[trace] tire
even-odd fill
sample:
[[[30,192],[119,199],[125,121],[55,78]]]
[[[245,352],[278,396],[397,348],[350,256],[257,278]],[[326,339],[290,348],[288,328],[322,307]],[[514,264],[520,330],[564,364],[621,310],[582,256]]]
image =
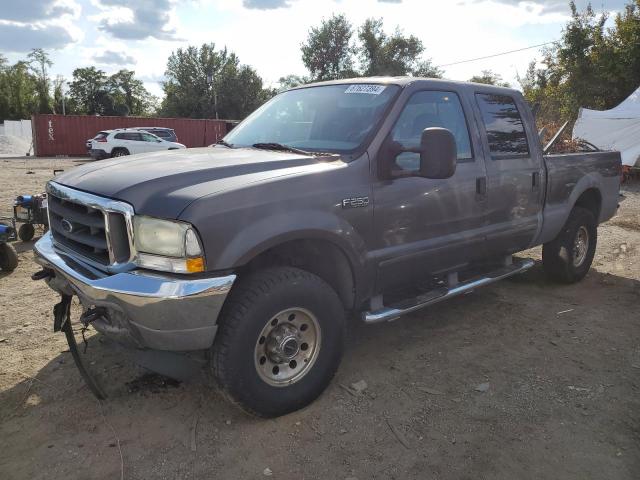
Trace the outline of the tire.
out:
[[[570,284],[575,283],[583,279],[590,269],[595,253],[597,242],[597,219],[590,210],[580,207],[574,207],[570,214],[568,219],[561,231],[555,239],[543,245],[542,259],[545,272],[554,281]]]
[[[0,269],[4,271],[14,271],[18,264],[18,256],[13,246],[7,243],[2,242],[4,243],[0,243]]]
[[[290,267],[272,267],[252,274],[236,284],[225,304],[219,323],[219,329],[212,350],[211,368],[218,384],[228,399],[250,414],[262,417],[277,417],[304,407],[316,399],[327,387],[339,366],[345,342],[345,310],[336,292],[320,278],[306,271]],[[293,343],[297,343],[297,355],[291,357],[296,348]]]
[[[26,242],[32,240],[35,234],[35,229],[33,225],[31,224],[22,224],[19,229],[18,232],[18,236],[21,241]]]
[[[129,151],[127,149],[123,148],[115,148],[111,153],[111,157],[113,158],[118,157],[125,156],[129,155]]]

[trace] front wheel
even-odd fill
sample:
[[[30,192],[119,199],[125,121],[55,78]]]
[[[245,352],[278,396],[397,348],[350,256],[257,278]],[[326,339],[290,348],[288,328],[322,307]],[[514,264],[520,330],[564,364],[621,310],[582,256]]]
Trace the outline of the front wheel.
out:
[[[212,353],[212,368],[219,385],[228,397],[247,412],[264,417],[275,417],[300,409],[315,400],[327,386],[336,372],[342,356],[345,334],[345,312],[337,293],[320,278],[306,271],[289,267],[273,267],[250,275],[236,285],[224,307]]]
[[[553,280],[565,283],[574,283],[580,281],[588,273],[594,257],[597,241],[597,219],[590,210],[580,207],[574,207],[570,214],[568,219],[561,231],[555,239],[543,245],[542,257],[544,270]]]

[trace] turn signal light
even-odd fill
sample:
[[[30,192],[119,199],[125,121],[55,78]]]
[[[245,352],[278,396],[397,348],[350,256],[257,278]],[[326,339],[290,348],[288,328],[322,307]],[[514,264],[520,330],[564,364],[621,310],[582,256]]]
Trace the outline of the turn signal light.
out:
[[[186,266],[187,272],[191,273],[204,272],[205,266],[203,257],[196,257],[192,258],[186,258]]]

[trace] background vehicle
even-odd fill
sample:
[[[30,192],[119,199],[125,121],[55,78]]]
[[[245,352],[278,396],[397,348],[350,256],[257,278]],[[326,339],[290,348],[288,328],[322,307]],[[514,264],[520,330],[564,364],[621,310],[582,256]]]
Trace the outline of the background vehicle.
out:
[[[144,130],[138,129],[118,129],[114,130],[108,130],[99,132],[90,142],[91,146],[89,152],[90,156],[95,159],[99,159],[137,154],[157,151],[182,149],[186,147],[179,143],[171,142],[163,139]]]
[[[65,173],[48,185],[51,232],[35,245],[36,256],[51,287],[64,295],[78,295],[95,329],[138,347],[174,351],[211,350],[211,368],[224,392],[247,411],[264,416],[277,416],[305,406],[322,392],[338,368],[344,346],[347,317],[358,316],[368,323],[392,320],[404,314],[529,269],[533,261],[512,259],[512,254],[543,243],[543,266],[553,280],[569,283],[581,280],[590,268],[597,242],[597,225],[616,214],[620,176],[620,155],[615,151],[544,156],[530,109],[518,91],[494,86],[412,78],[377,78],[327,82],[283,92],[251,115],[214,147],[148,155],[132,161],[111,161],[108,172],[89,164]]]
[[[137,127],[138,130],[143,130],[155,135],[164,140],[171,142],[179,142],[175,132],[172,128],[158,127]]]

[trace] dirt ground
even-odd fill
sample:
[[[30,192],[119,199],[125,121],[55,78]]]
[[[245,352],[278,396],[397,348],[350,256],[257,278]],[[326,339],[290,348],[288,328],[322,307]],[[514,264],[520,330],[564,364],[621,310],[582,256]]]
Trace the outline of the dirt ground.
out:
[[[38,269],[32,261],[31,244],[16,243],[21,262],[16,272],[0,274],[0,473],[2,479],[117,479],[123,471],[126,479],[255,479],[269,477],[284,479],[640,479],[640,184],[625,185],[626,198],[617,217],[600,227],[595,266],[583,282],[567,287],[547,282],[539,265],[523,275],[393,322],[371,326],[353,323],[343,363],[330,387],[315,403],[303,410],[276,420],[252,419],[225,402],[204,375],[183,383],[167,382],[132,365],[127,356],[91,336],[87,353],[110,398],[100,403],[88,391],[73,363],[62,334],[53,334],[51,309],[57,298],[42,282],[32,282],[29,276]],[[0,160],[0,214],[8,214],[15,195],[42,191],[54,168],[72,168],[73,160]],[[367,389],[355,396],[346,386],[364,379]],[[522,254],[540,260],[540,248]]]

